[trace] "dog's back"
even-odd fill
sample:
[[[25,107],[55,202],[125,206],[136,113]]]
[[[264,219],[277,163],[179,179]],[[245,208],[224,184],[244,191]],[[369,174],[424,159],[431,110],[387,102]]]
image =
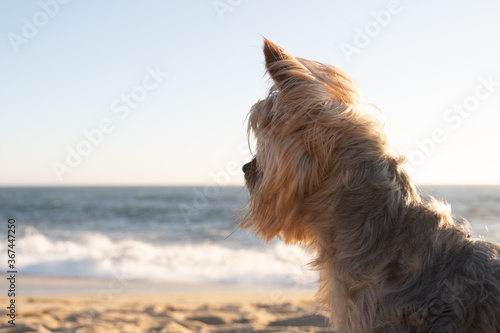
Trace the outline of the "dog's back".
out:
[[[408,288],[405,294],[400,294],[392,304],[399,304],[403,306],[399,300],[406,298],[409,302],[400,317],[401,326],[393,332],[439,332],[462,333],[487,332],[500,332],[500,246],[494,243],[477,240],[467,240],[465,246],[454,253],[447,252],[443,247],[442,259],[437,261],[432,265],[423,265],[421,276],[417,276],[412,289]]]

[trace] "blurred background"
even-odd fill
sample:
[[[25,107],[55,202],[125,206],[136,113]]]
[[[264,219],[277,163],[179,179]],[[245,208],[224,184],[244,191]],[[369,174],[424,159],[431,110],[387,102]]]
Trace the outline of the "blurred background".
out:
[[[267,245],[235,228],[234,215],[247,198],[240,166],[251,158],[246,135],[246,116],[251,106],[266,94],[270,84],[263,67],[262,36],[269,39],[297,56],[336,65],[359,82],[366,101],[381,108],[388,135],[394,146],[408,158],[408,170],[422,190],[451,202],[456,217],[470,220],[474,236],[500,241],[500,159],[496,149],[500,141],[500,47],[498,43],[500,2],[489,0],[471,2],[441,1],[263,1],[227,0],[146,2],[42,0],[36,1],[5,1],[0,4],[1,59],[0,104],[0,219],[16,218],[18,229],[19,271],[26,275],[89,278],[112,278],[118,272],[127,279],[199,283],[226,283],[311,285],[316,275],[303,271],[309,259],[301,248],[286,246],[276,241]],[[4,236],[0,246],[7,248]]]

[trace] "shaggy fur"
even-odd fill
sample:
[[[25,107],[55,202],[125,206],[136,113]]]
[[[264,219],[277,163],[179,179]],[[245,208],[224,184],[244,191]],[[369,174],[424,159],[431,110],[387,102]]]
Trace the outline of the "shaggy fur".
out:
[[[264,40],[264,52],[267,70],[274,82],[268,97],[252,106],[249,118],[249,135],[253,132],[257,141],[256,156],[243,167],[250,198],[239,225],[267,241],[277,237],[288,243],[306,244],[317,256],[311,265],[320,272],[318,299],[330,308],[332,326],[338,333],[387,332],[500,332],[500,245],[468,237],[467,224],[455,221],[447,204],[431,198],[423,199],[402,167],[405,159],[390,148],[382,125],[367,109],[356,82],[336,67],[300,58],[296,58],[269,41]]]

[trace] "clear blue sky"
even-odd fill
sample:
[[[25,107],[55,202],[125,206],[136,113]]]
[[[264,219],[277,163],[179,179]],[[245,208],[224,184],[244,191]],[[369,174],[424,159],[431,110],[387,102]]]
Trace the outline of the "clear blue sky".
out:
[[[94,1],[43,0],[39,1],[3,1],[0,5],[0,76],[0,185],[126,185],[243,184],[239,166],[251,157],[246,148],[246,116],[251,105],[264,96],[269,85],[264,70],[261,48],[263,35],[295,55],[334,64],[356,79],[364,92],[365,99],[383,109],[387,132],[395,147],[410,158],[413,178],[418,183],[473,184],[500,184],[499,130],[500,116],[500,1],[480,0],[474,2],[440,1],[284,1],[214,0],[198,1]]]

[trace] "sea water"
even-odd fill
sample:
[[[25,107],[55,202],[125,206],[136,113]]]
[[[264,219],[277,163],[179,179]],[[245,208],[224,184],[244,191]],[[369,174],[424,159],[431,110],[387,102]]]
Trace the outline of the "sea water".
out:
[[[16,262],[19,275],[54,276],[84,278],[113,278],[118,274],[124,279],[190,283],[213,283],[267,285],[311,285],[316,278],[316,273],[309,271],[307,265],[311,258],[300,246],[286,246],[278,239],[266,244],[246,232],[236,229],[237,209],[245,203],[249,195],[244,187],[127,187],[0,188],[0,248],[7,250],[7,219],[16,219]],[[473,236],[500,242],[500,186],[423,186],[422,191],[449,202],[457,219],[464,218],[469,221]],[[7,271],[6,260],[1,260],[0,269]]]

